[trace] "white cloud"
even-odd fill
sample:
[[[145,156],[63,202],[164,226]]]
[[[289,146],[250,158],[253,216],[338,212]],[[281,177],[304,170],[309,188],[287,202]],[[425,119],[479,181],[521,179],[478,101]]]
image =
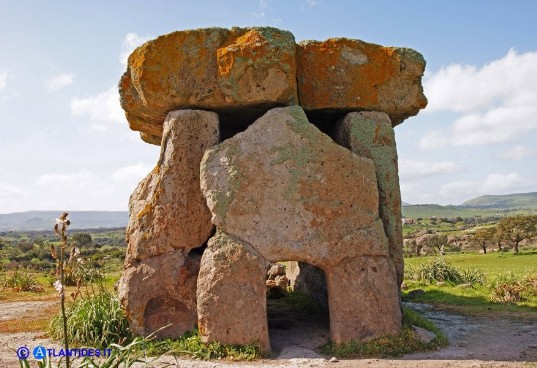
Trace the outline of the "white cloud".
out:
[[[112,176],[115,181],[121,181],[125,180],[134,181],[138,182],[148,174],[153,168],[152,166],[145,163],[140,163],[128,166],[121,168],[114,172]]]
[[[459,114],[450,127],[430,132],[420,139],[420,148],[427,149],[443,147],[447,145],[483,145],[515,140],[537,128],[537,52],[518,53],[510,49],[504,57],[493,61],[480,68],[475,66],[454,64],[443,68],[424,79],[424,89],[430,103],[424,112],[452,111]]]
[[[81,169],[73,172],[44,174],[37,177],[30,192],[39,197],[33,201],[36,208],[48,209],[57,208],[84,210],[117,210],[122,208],[127,209],[130,194],[135,188],[139,181],[145,177],[151,170],[151,166],[143,163],[123,167],[110,172]]]
[[[431,112],[442,110],[449,110],[459,112],[469,112],[503,105],[508,106],[526,106],[537,103],[537,52],[529,52],[520,54],[511,48],[503,58],[492,61],[481,68],[470,65],[453,64],[442,68],[437,72],[425,77],[424,82],[424,89],[429,102],[426,111]]]
[[[88,117],[90,120],[100,122],[109,122],[122,124],[126,124],[125,114],[120,105],[120,99],[117,86],[112,86],[111,88],[97,95],[82,98],[78,97],[74,97],[71,102],[71,113],[76,116]],[[102,125],[98,128],[102,130]]]
[[[22,189],[14,185],[8,183],[2,182],[0,182],[0,198],[6,197],[4,198],[15,196],[13,195],[18,195],[22,193]]]
[[[511,173],[506,175],[498,174],[491,174],[487,176],[487,177],[480,187],[480,191],[483,193],[504,194],[511,193],[518,190],[527,187],[527,181],[522,178],[518,173]]]
[[[450,182],[441,186],[439,192],[442,197],[452,198],[450,197],[458,197],[469,198],[476,195],[478,192],[479,183],[472,181],[460,180],[458,181]]]
[[[536,183],[532,180],[521,176],[519,173],[514,172],[507,174],[491,174],[481,181],[467,181],[463,180],[451,182],[440,186],[439,194],[445,198],[457,198],[461,201],[479,195],[491,195],[508,194],[533,190]]]
[[[4,89],[7,85],[7,81],[8,77],[9,74],[7,70],[0,70],[0,91]]]
[[[432,131],[424,136],[420,139],[420,148],[427,149],[444,147],[449,144],[454,146],[471,145],[483,145],[511,141],[521,137],[525,134],[537,128],[537,105],[535,106],[511,106],[492,109],[483,113],[474,113],[465,115],[455,120],[448,129]]]
[[[531,156],[534,154],[535,150],[524,146],[517,146],[505,152],[499,154],[498,156],[499,158],[515,160],[522,160]]]
[[[126,66],[128,61],[129,56],[136,48],[152,38],[154,37],[149,36],[141,36],[135,33],[130,32],[126,34],[122,43],[121,52],[120,51],[119,61],[122,65]]]
[[[74,74],[66,73],[62,73],[49,79],[44,82],[44,86],[47,91],[52,92],[56,91],[73,83],[74,79]]]
[[[431,149],[445,147],[450,143],[450,139],[445,132],[439,131],[433,131],[423,136],[420,140],[420,145],[419,143],[421,149]]]
[[[402,159],[399,163],[400,174],[401,178],[408,180],[420,179],[429,177],[441,174],[448,173],[458,170],[459,168],[455,163],[446,161],[444,162],[432,162],[412,160]]]

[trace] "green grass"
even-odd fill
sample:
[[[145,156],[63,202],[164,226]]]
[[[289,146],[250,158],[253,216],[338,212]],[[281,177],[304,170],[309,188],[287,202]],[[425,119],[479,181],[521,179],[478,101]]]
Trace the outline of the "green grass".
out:
[[[448,254],[442,257],[450,264],[459,268],[477,268],[485,274],[486,278],[490,281],[496,277],[510,273],[517,275],[523,276],[528,274],[537,272],[537,250],[523,251],[518,255],[511,252],[497,252],[484,254],[476,253],[458,253]],[[405,259],[405,265],[409,265],[415,267],[429,262],[436,257],[432,256],[426,256],[424,257],[415,257]]]
[[[177,339],[154,340],[148,341],[143,345],[143,348],[149,356],[167,355],[184,356],[200,359],[215,359],[238,360],[252,360],[270,356],[269,352],[264,351],[256,345],[240,345],[220,344],[216,342],[208,343],[202,343],[198,330],[193,330],[187,332]]]
[[[537,313],[537,296],[528,291],[524,291],[524,299],[514,302],[500,302],[496,296],[495,287],[501,279],[514,279],[522,282],[531,275],[537,275],[537,251],[525,251],[517,255],[512,253],[468,254],[450,254],[443,257],[450,265],[459,269],[470,268],[475,268],[483,272],[487,280],[484,285],[476,284],[463,286],[446,283],[436,284],[405,279],[408,289],[403,294],[403,300],[428,303],[449,308],[454,308],[463,313],[489,313],[493,312],[506,313]],[[414,267],[419,267],[432,261],[434,257],[405,258],[405,264]],[[420,288],[426,293],[413,298],[409,298],[408,291]]]
[[[321,348],[322,352],[326,354],[343,358],[380,358],[395,357],[414,352],[435,350],[439,348],[447,346],[448,340],[434,324],[416,312],[408,308],[403,308],[403,327],[401,332],[395,335],[376,338],[365,342],[354,340],[348,343],[339,344],[329,343],[325,345]],[[431,342],[427,343],[422,342],[417,338],[412,326],[420,327],[433,332],[436,336]]]
[[[67,332],[70,342],[76,346],[108,346],[113,343],[131,339],[131,335],[128,329],[128,322],[122,310],[121,310],[119,301],[116,295],[102,288],[97,294],[81,297],[67,307]],[[51,336],[57,339],[61,339],[63,335],[63,322],[61,314],[58,314],[52,321],[50,325],[50,332]]]

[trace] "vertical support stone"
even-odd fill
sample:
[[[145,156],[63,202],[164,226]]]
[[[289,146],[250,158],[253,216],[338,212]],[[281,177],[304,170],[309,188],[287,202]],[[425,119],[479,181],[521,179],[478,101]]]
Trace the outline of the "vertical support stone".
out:
[[[127,261],[133,258],[139,260],[176,249],[188,249],[201,246],[209,237],[212,230],[211,215],[201,192],[199,166],[205,150],[217,144],[219,139],[219,119],[217,113],[198,110],[180,110],[170,112],[165,121],[160,157],[153,171],[140,184],[131,196],[130,205],[130,217],[127,229],[127,240],[128,244]]]
[[[123,273],[119,290],[119,297],[122,305],[126,312],[132,332],[144,336],[154,333],[158,338],[176,337],[181,336],[184,332],[194,328],[197,320],[196,301],[196,285],[200,262],[200,256],[190,257],[185,249],[179,249],[145,259],[126,269]]]
[[[331,338],[335,343],[349,342],[354,339],[363,340],[398,333],[401,329],[401,314],[398,289],[392,265],[385,257],[375,256],[360,256],[362,257],[347,258],[336,267],[325,270],[327,279]]]
[[[372,159],[375,165],[379,194],[379,214],[382,220],[385,232],[388,239],[390,256],[395,267],[398,285],[402,283],[404,273],[403,250],[403,241],[401,213],[401,198],[398,173],[398,161],[394,131],[389,116],[383,112],[354,112],[348,114],[336,124],[336,141],[358,155],[367,157]]]
[[[216,341],[223,344],[258,344],[262,349],[270,350],[266,305],[265,275],[268,262],[250,244],[218,230],[216,235],[209,240],[208,246],[203,255],[198,279],[197,296],[198,324],[203,343]]]
[[[219,119],[217,113],[197,110],[171,111],[166,118],[160,157],[155,168],[137,187],[130,199],[130,217],[126,235],[128,246],[123,275],[119,287],[119,297],[128,317],[132,331],[143,336],[157,331],[157,337],[178,337],[195,326],[197,320],[196,289],[200,260],[200,256],[189,252],[193,248],[203,246],[212,232],[211,216],[201,192],[199,166],[205,150],[219,142]]]

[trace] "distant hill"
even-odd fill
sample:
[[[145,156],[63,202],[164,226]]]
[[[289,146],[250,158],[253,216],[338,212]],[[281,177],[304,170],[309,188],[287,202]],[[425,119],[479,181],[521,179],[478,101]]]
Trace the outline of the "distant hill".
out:
[[[533,213],[537,213],[537,192],[531,193],[524,193],[504,195],[487,195],[478,197],[467,201],[460,205],[450,205],[444,206],[436,204],[406,205],[402,205],[402,212],[404,217],[412,218],[423,217],[421,218],[438,217],[455,217],[492,216],[502,216]]]
[[[466,201],[461,205],[465,207],[482,208],[510,209],[519,208],[533,208],[537,209],[537,192],[533,192],[531,193],[524,193],[504,195],[485,195]]]
[[[29,211],[6,214],[0,214],[0,231],[17,231],[52,230],[56,219],[63,211]],[[70,228],[75,229],[112,228],[126,227],[128,220],[128,211],[73,211],[68,213],[72,224]]]

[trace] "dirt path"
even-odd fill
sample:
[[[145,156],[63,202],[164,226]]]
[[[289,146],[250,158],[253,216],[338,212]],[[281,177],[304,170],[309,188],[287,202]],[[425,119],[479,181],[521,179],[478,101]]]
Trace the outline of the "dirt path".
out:
[[[165,357],[152,364],[156,367],[171,363],[173,367],[190,368],[226,368],[233,367],[248,368],[269,367],[273,368],[294,367],[332,367],[336,368],[367,367],[419,368],[462,367],[506,367],[537,367],[537,316],[522,318],[500,318],[496,315],[490,316],[469,317],[421,304],[408,304],[412,308],[419,310],[436,323],[449,338],[450,344],[447,348],[432,352],[411,354],[398,359],[364,359],[329,361],[330,357],[323,356],[315,349],[325,341],[328,335],[327,324],[321,320],[317,321],[290,320],[286,313],[277,313],[271,316],[271,338],[275,355],[274,359],[251,362],[211,362]],[[12,334],[0,333],[0,368],[19,367],[15,352],[18,347],[25,345],[31,349],[39,344],[50,348],[58,345],[38,337],[41,332],[26,332]],[[43,302],[18,302],[8,303],[2,302],[0,306],[0,320],[7,320],[17,318],[30,318],[35,311],[43,307]]]

